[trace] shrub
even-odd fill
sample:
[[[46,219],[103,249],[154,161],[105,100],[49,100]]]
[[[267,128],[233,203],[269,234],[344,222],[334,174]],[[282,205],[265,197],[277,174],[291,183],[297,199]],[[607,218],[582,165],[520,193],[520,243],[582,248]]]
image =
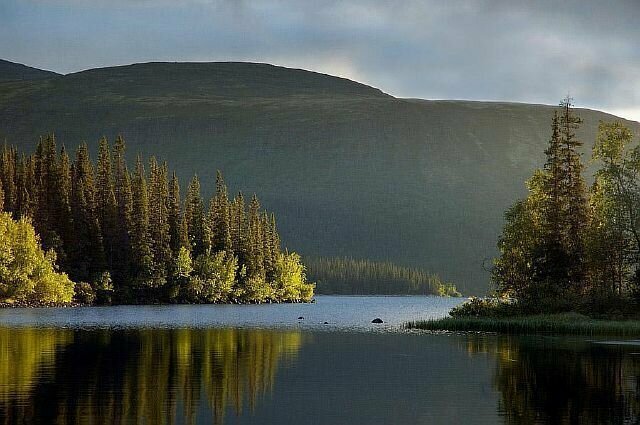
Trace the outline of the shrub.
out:
[[[12,219],[8,213],[0,213],[0,298],[11,299],[21,302],[32,302],[50,304],[69,303],[74,295],[74,283],[63,273],[59,273],[55,264],[56,257],[53,251],[46,252],[41,248],[39,239],[29,219],[24,218],[17,221]]]
[[[299,254],[293,253],[283,253],[278,256],[275,265],[274,281],[273,285],[277,296],[279,300],[295,302],[300,301],[310,301],[313,296],[313,292],[315,285],[307,283],[304,265],[301,263]]]
[[[75,284],[74,289],[74,301],[81,304],[90,305],[94,303],[96,299],[96,295],[95,291],[92,286],[88,283],[84,282],[80,282]]]
[[[111,304],[114,291],[112,280],[109,272],[103,272],[99,277],[94,283],[94,287],[96,295],[96,299],[97,303],[103,305],[107,304]]]
[[[198,257],[195,262],[192,275],[189,280],[187,286],[187,297],[195,302],[200,302],[213,303],[227,300],[231,292],[235,279],[238,263],[237,257],[233,256],[229,256],[226,252],[221,251],[214,254],[203,254]]]

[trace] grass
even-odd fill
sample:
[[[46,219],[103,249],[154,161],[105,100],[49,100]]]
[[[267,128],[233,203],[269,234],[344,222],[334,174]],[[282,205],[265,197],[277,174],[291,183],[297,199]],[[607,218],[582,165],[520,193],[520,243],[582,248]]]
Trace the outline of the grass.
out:
[[[477,332],[494,332],[508,334],[544,334],[567,335],[640,337],[640,320],[613,320],[593,319],[577,313],[564,313],[562,314],[546,314],[526,316],[519,316],[500,318],[481,318],[463,317],[455,318],[449,317],[435,320],[419,321],[410,322],[405,324],[405,328],[436,331]]]

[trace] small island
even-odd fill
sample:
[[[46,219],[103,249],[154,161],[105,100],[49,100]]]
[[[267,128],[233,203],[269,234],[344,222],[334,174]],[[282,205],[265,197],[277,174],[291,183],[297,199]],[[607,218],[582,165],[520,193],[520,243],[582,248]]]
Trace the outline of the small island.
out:
[[[543,168],[536,171],[527,183],[528,196],[518,201],[505,214],[505,226],[498,242],[499,258],[495,259],[491,272],[494,291],[488,298],[473,298],[452,310],[448,318],[408,323],[407,328],[453,331],[482,331],[512,333],[537,333],[634,336],[640,335],[640,146],[629,128],[619,122],[600,122],[589,165],[596,168],[588,190],[580,151],[582,144],[576,134],[582,121],[572,108],[571,99],[565,98],[553,116],[550,141],[545,151],[546,161]]]
[[[179,182],[175,172],[170,175],[167,163],[150,157],[146,169],[139,155],[131,173],[125,158],[125,141],[119,136],[112,147],[105,137],[99,141],[97,162],[91,161],[87,144],[79,145],[72,162],[64,147],[58,149],[55,136],[48,135],[40,140],[34,154],[22,154],[14,147],[5,145],[0,154],[0,306],[49,306],[170,303],[237,303],[310,302],[313,296],[314,285],[307,282],[304,267],[298,254],[281,249],[275,217],[261,208],[258,198],[254,195],[247,205],[241,192],[231,200],[222,173],[218,171],[215,192],[208,204],[202,198],[198,176],[193,176],[182,202]]]

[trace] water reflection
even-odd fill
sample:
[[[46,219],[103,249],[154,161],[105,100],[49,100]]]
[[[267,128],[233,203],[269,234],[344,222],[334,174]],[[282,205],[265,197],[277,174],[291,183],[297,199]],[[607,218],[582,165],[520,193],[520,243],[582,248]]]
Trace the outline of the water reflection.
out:
[[[210,415],[209,422],[221,423],[227,410],[242,411],[244,407],[253,408],[273,387],[279,363],[293,359],[303,343],[303,334],[291,331],[287,332],[227,329],[203,330],[184,329],[172,330],[110,330],[76,331],[60,329],[0,329],[0,420],[6,423],[62,423],[125,424],[139,423],[156,424],[195,423],[199,405],[206,403]]]
[[[477,337],[469,337],[467,348],[470,353],[487,353],[496,358],[494,385],[501,395],[498,409],[507,424],[623,424],[640,422],[640,347],[616,344],[600,344],[589,341],[539,337]]]

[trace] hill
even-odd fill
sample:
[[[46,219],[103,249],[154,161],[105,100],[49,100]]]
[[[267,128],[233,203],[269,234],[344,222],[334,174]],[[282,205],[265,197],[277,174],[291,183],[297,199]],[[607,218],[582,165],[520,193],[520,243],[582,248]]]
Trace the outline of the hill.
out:
[[[525,192],[523,182],[542,161],[553,107],[541,105],[455,101],[432,101],[394,98],[377,89],[342,78],[262,64],[240,63],[152,63],[85,71],[51,79],[0,83],[0,137],[31,150],[40,134],[54,130],[59,139],[74,147],[81,140],[95,141],[104,134],[112,139],[120,132],[126,137],[130,155],[152,153],[171,161],[184,179],[197,172],[205,190],[212,191],[216,169],[222,169],[235,190],[259,193],[264,206],[277,214],[285,244],[307,256],[348,256],[423,268],[455,283],[464,293],[485,291],[489,276],[482,266],[495,254],[495,242],[501,228],[503,210]],[[589,146],[594,138],[599,119],[610,120],[615,117],[592,110],[579,110],[584,122],[579,135]],[[630,123],[640,132],[639,123]]]
[[[0,59],[0,82],[14,81],[35,80],[52,78],[60,75],[53,72],[43,70],[12,62]]]

